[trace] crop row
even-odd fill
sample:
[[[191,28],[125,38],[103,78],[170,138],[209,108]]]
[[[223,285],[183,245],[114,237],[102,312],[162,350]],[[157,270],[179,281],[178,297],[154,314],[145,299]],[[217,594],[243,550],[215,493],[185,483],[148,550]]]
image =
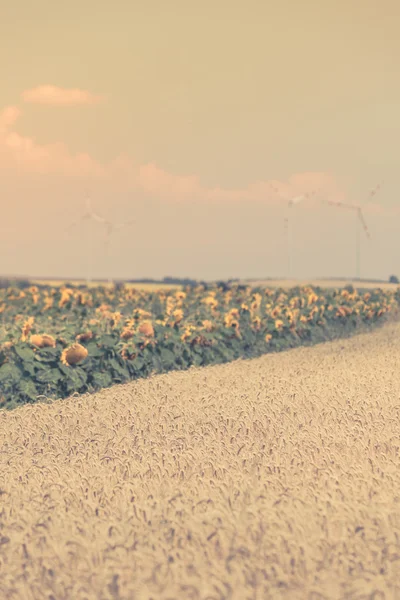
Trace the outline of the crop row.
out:
[[[216,286],[206,289],[202,286],[180,290],[141,291],[133,289],[94,288],[89,290],[64,287],[39,289],[33,286],[23,291],[11,288],[0,290],[0,405],[9,409],[21,404],[47,398],[63,398],[75,393],[90,392],[152,374],[258,356],[270,352],[318,342],[350,334],[356,330],[384,322],[389,316],[398,314],[400,299],[400,288],[395,291],[372,290],[360,294],[354,289],[330,290],[310,287],[294,288],[290,290],[255,288],[236,285],[227,290]]]

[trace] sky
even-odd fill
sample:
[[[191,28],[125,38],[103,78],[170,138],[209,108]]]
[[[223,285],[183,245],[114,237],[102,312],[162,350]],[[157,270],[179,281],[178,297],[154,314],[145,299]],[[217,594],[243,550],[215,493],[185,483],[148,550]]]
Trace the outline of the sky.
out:
[[[351,277],[356,275],[356,244],[357,212],[327,202],[360,203],[371,237],[360,230],[360,276],[387,280],[392,273],[400,276],[400,79],[398,68],[400,57],[400,6],[397,0],[293,0],[267,1],[204,0],[195,3],[184,0],[115,0],[112,4],[91,0],[56,3],[46,0],[5,0],[1,7],[0,100],[0,275],[71,278],[128,278],[173,276],[206,279],[281,277]],[[115,224],[133,223],[114,230],[110,238],[101,222],[84,220],[69,228],[86,211],[85,197],[90,197],[93,212]],[[301,194],[304,200],[288,208],[288,202]],[[285,219],[288,215],[292,241],[290,247]]]

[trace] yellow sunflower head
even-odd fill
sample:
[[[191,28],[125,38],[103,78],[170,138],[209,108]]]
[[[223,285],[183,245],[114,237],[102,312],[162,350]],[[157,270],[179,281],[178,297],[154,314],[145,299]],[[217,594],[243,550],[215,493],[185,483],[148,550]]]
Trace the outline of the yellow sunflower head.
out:
[[[24,323],[22,329],[21,341],[26,341],[27,338],[33,326],[35,319],[34,317],[29,317]]]
[[[138,328],[138,331],[147,337],[154,337],[154,329],[152,324],[151,321],[147,320],[141,323]]]

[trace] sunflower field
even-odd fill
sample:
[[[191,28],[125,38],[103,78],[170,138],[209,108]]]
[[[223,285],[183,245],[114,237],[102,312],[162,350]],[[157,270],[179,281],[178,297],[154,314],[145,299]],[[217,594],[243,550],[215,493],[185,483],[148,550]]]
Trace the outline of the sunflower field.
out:
[[[84,290],[66,286],[41,288],[32,286],[24,290],[9,288],[0,290],[0,407],[10,409],[25,403],[66,397],[74,393],[94,392],[102,388],[153,374],[259,356],[266,353],[320,342],[349,335],[353,332],[385,321],[399,312],[400,288],[392,291],[377,289],[359,292],[353,289],[326,289],[310,287],[296,287],[289,290],[233,285],[229,289],[215,285],[166,290],[147,291],[125,288],[120,289],[101,287]]]

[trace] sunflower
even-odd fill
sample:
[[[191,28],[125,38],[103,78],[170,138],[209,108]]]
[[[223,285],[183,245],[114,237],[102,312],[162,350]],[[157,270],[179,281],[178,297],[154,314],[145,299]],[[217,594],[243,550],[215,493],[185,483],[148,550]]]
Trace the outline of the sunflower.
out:
[[[82,362],[88,356],[88,352],[86,348],[78,343],[73,344],[68,348],[64,349],[61,355],[61,362],[66,366],[75,365]]]
[[[69,288],[62,288],[61,291],[61,297],[59,302],[58,305],[60,308],[64,307],[70,300],[73,295],[73,290]]]
[[[13,345],[14,344],[10,341],[5,341],[0,347],[1,350],[6,350],[12,347]]]
[[[312,292],[312,293],[309,294],[308,299],[308,306],[309,306],[315,303],[318,299],[318,295]]]
[[[175,304],[174,298],[173,298],[170,296],[169,296],[166,301],[166,313],[168,316],[171,315],[172,312],[174,308]]]
[[[194,331],[196,331],[197,327],[191,324],[188,324],[185,329],[185,330],[181,336],[181,338],[180,336],[181,341],[185,341],[191,336]]]
[[[258,332],[261,328],[261,320],[259,316],[256,316],[252,319],[253,329]]]
[[[21,341],[26,341],[27,338],[33,326],[35,319],[34,317],[29,317],[24,323],[22,329]]]
[[[152,316],[152,314],[151,313],[140,308],[136,308],[135,310],[134,308],[133,314],[136,316],[146,317],[148,318]]]
[[[30,343],[35,346],[40,348],[47,347],[53,347],[53,349],[56,345],[56,341],[52,336],[45,334],[41,335],[31,335],[30,338]]]
[[[239,321],[235,318],[234,317],[232,313],[227,313],[224,317],[224,321],[225,327],[234,329],[235,330],[237,334],[239,334],[240,326]]]
[[[128,326],[124,328],[121,333],[120,336],[121,339],[128,339],[132,338],[135,334],[135,333],[134,329]]]
[[[136,358],[137,354],[138,353],[133,352],[129,352],[129,350],[125,347],[123,348],[122,348],[120,353],[121,357],[125,360],[133,360]]]
[[[75,339],[79,342],[81,341],[85,342],[91,340],[93,337],[93,332],[91,331],[86,331],[88,332],[81,333],[77,335]]]
[[[203,320],[202,323],[203,327],[206,331],[211,332],[214,330],[214,324],[209,320]]]
[[[122,317],[121,313],[119,312],[115,312],[110,315],[111,324],[112,328],[115,329],[120,321]]]
[[[44,300],[44,305],[43,309],[44,311],[49,309],[53,307],[54,302],[54,298],[49,296],[46,296]]]
[[[183,311],[180,309],[176,309],[172,314],[175,319],[175,323],[176,325],[180,323],[183,319]]]
[[[209,306],[212,310],[216,308],[218,305],[218,301],[214,296],[210,294],[210,295],[204,298],[201,302],[206,305]]]
[[[252,302],[251,307],[253,310],[257,310],[260,306],[262,301],[262,297],[261,294],[255,292],[252,298]]]
[[[336,316],[339,317],[345,317],[353,313],[352,308],[351,308],[347,306],[339,306],[336,312]]]
[[[111,305],[104,303],[97,308],[95,310],[96,313],[110,313],[112,309]]]
[[[233,294],[231,290],[229,290],[225,293],[224,298],[224,302],[227,307],[230,304],[232,297]]]
[[[154,337],[154,329],[152,324],[151,321],[147,320],[141,323],[138,328],[138,331],[147,337]]]

